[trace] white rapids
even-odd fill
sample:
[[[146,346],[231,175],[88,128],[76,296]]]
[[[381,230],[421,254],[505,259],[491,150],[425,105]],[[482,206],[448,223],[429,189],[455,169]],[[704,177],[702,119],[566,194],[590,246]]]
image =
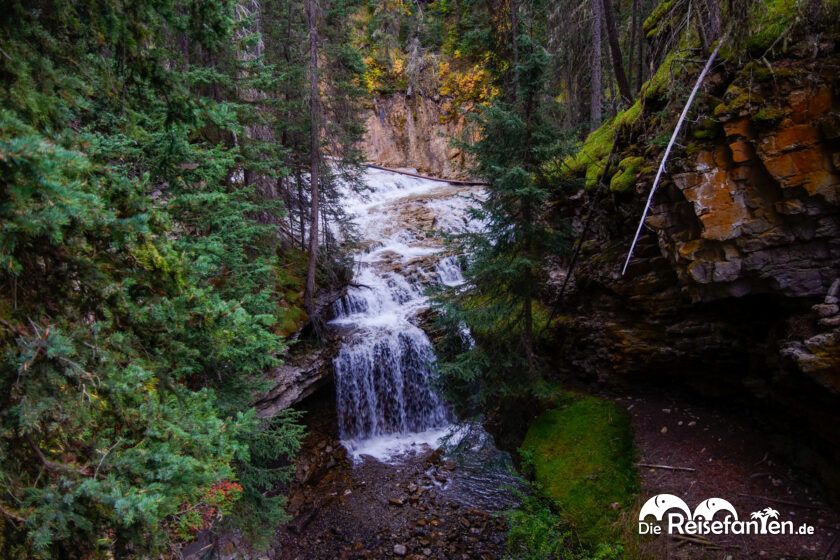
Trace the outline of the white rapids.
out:
[[[345,193],[346,208],[358,227],[363,249],[355,255],[354,279],[346,295],[334,304],[332,325],[344,333],[343,342],[334,360],[339,436],[356,461],[366,455],[388,463],[405,454],[437,446],[452,430],[452,414],[434,387],[435,355],[429,337],[415,324],[418,313],[429,307],[425,288],[434,284],[457,286],[464,282],[456,257],[446,254],[439,232],[453,233],[477,226],[467,218],[467,209],[479,189],[452,186],[448,183],[412,177],[369,168],[364,179],[370,190],[363,193]]]

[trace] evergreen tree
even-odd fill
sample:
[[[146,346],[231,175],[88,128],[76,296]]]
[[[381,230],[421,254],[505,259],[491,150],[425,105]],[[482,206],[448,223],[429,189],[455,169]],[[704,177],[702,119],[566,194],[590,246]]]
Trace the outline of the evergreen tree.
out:
[[[511,68],[517,88],[511,101],[497,101],[485,108],[478,118],[481,139],[469,148],[475,159],[475,174],[487,181],[485,197],[473,215],[484,224],[483,231],[465,234],[456,239],[457,251],[470,257],[466,262],[467,289],[441,298],[442,321],[448,326],[450,335],[442,345],[444,357],[441,369],[455,381],[455,388],[478,402],[498,392],[518,391],[533,383],[539,374],[536,347],[546,316],[538,301],[539,287],[545,283],[543,261],[547,254],[559,251],[564,237],[544,220],[545,204],[552,188],[542,171],[545,164],[561,155],[563,145],[548,113],[552,103],[545,90],[545,69],[549,60],[546,51],[528,35],[520,33],[517,38],[518,67]],[[463,324],[471,329],[476,344],[463,353]]]
[[[279,80],[263,58],[239,56],[259,39],[233,2],[52,2],[11,2],[0,19],[0,326],[0,464],[2,476],[0,555],[6,558],[85,558],[151,555],[215,525],[220,516],[243,522],[241,512],[258,507],[268,531],[281,515],[282,497],[269,498],[275,484],[290,475],[280,459],[294,453],[301,432],[292,414],[265,423],[249,407],[263,372],[278,363],[285,349],[278,331],[288,311],[279,305],[280,265],[276,229],[264,216],[281,216],[280,208],[253,177],[287,177],[280,152],[258,135],[244,134],[245,129],[272,124],[271,96],[241,96],[243,90],[263,91],[266,82]]]

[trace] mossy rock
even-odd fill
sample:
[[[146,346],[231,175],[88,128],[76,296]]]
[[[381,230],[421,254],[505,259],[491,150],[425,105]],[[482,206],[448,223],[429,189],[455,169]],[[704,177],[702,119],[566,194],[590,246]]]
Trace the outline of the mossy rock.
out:
[[[573,174],[585,174],[585,188],[589,189],[597,185],[598,180],[603,173],[606,165],[606,161],[611,151],[615,140],[616,130],[614,119],[612,119],[591,133],[586,139],[578,152],[564,161],[565,168]]]
[[[621,511],[632,503],[638,490],[638,480],[633,464],[634,456],[631,427],[626,412],[610,401],[592,396],[570,396],[565,404],[540,416],[530,427],[522,446],[523,453],[532,463],[535,478],[545,495],[554,501],[565,520],[573,527],[584,543],[591,545],[620,538],[619,520]]]
[[[674,5],[674,0],[667,0],[660,3],[643,22],[643,30],[647,38],[651,39],[658,35],[665,22],[665,17]]]
[[[772,125],[782,120],[787,114],[785,110],[777,107],[764,107],[751,115],[751,120],[758,125]]]
[[[693,128],[692,133],[693,138],[700,140],[710,140],[716,138],[720,131],[719,121],[708,117],[704,118]]]
[[[751,61],[738,73],[745,79],[761,82],[770,82],[775,80],[790,79],[796,79],[800,74],[796,69],[789,66],[774,67],[765,62]]]
[[[643,157],[631,156],[620,161],[618,166],[619,170],[612,178],[610,182],[610,190],[614,192],[625,192],[635,185],[638,174],[645,160]]]
[[[795,21],[797,14],[797,0],[767,0],[755,3],[751,17],[751,27],[754,31],[746,42],[746,47],[750,52],[761,53],[770,48],[777,40]]]
[[[650,100],[657,98],[664,97],[676,81],[672,71],[674,64],[678,59],[688,54],[681,50],[675,50],[668,54],[651,78],[641,86],[639,95],[641,99]]]
[[[724,102],[717,105],[713,111],[715,117],[720,117],[736,115],[743,111],[747,111],[753,106],[762,104],[764,100],[763,96],[756,92],[747,88],[743,88],[735,84],[731,84],[724,95]]]

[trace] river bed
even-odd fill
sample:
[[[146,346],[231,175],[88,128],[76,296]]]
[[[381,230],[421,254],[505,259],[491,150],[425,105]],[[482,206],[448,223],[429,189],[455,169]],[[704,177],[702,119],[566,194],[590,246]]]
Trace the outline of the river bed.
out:
[[[509,457],[495,448],[489,435],[478,425],[461,423],[437,389],[434,348],[417,317],[430,306],[426,291],[433,285],[459,286],[464,282],[456,257],[447,251],[443,236],[481,227],[466,210],[481,193],[478,187],[458,187],[441,182],[372,169],[364,177],[369,189],[361,193],[345,192],[346,207],[358,227],[358,250],[354,257],[354,278],[345,296],[335,303],[330,326],[341,340],[334,362],[335,392],[312,404],[307,418],[309,432],[290,493],[289,511],[295,518],[279,532],[279,558],[378,558],[394,556],[433,558],[500,558],[504,552],[506,524],[501,512],[515,506],[517,480]]]

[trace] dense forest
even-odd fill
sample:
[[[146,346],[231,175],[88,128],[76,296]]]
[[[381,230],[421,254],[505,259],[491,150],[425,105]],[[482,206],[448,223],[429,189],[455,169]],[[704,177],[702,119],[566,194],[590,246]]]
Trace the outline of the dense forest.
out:
[[[249,551],[275,550],[276,530],[291,520],[287,498],[309,422],[291,406],[260,414],[255,407],[276,384],[278,367],[335,342],[329,323],[335,300],[355,285],[353,256],[363,241],[347,203],[368,193],[367,161],[482,184],[468,217],[482,228],[440,236],[464,275],[464,285],[427,287],[432,309],[422,321],[436,348],[435,384],[460,419],[484,422],[529,482],[518,505],[507,510],[504,549],[511,558],[645,558],[626,535],[629,507],[639,495],[630,423],[612,400],[577,392],[608,374],[687,372],[686,386],[715,385],[784,409],[817,443],[804,462],[830,496],[837,496],[837,437],[825,427],[836,423],[840,337],[837,306],[838,236],[840,2],[831,0],[226,0],[10,0],[0,16],[0,553],[3,558],[172,558],[202,535],[238,534]],[[726,192],[697,190],[717,168]],[[594,470],[583,486],[572,486],[584,468]]]

